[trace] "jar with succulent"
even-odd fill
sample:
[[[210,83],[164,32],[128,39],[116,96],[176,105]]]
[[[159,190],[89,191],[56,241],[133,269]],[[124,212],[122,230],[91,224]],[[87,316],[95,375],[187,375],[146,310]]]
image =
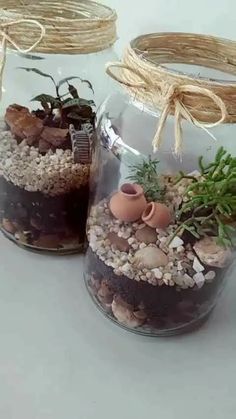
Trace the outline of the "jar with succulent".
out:
[[[128,88],[127,93],[116,93],[106,101],[98,120],[98,136],[95,156],[96,178],[87,226],[89,246],[86,259],[85,281],[91,297],[102,312],[113,321],[130,331],[153,336],[166,336],[189,331],[201,325],[209,316],[216,303],[233,266],[236,242],[236,148],[229,136],[236,120],[233,107],[229,116],[226,100],[231,98],[223,96],[224,87],[229,92],[229,83],[210,80],[204,76],[195,76],[164,67],[162,62],[181,62],[216,67],[205,55],[204,48],[221,48],[225,50],[229,41],[204,36],[188,34],[154,34],[140,37],[132,42],[122,63],[109,64],[108,72]],[[175,149],[170,144],[170,134],[175,124]],[[231,97],[236,91],[236,84],[230,81]],[[223,71],[222,54],[218,56],[218,67]],[[114,182],[103,183],[105,170],[107,178],[113,178]],[[119,72],[111,73],[112,66],[116,67]],[[208,130],[210,125],[214,126],[214,134]],[[172,41],[177,55],[173,56]],[[209,99],[209,109],[203,102]],[[167,56],[163,57],[163,45]],[[164,136],[164,127],[168,135]],[[111,161],[116,162],[112,167]]]

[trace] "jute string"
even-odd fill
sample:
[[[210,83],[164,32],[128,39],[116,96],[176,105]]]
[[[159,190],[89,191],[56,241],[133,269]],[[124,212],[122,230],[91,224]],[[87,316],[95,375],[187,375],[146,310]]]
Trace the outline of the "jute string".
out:
[[[0,73],[0,96],[2,93],[2,86],[3,74],[6,62],[7,46],[21,53],[26,53],[33,51],[38,53],[57,54],[86,54],[101,51],[106,49],[113,45],[117,38],[116,31],[116,22],[117,16],[114,10],[99,3],[87,0],[74,1],[54,0],[49,1],[41,0],[0,0],[0,35],[2,39],[1,44]],[[37,33],[40,28],[40,34]]]
[[[45,28],[38,22],[34,20],[28,19],[23,19],[19,20],[0,25],[0,35],[2,38],[1,48],[0,69],[0,99],[1,101],[2,94],[2,90],[3,74],[6,62],[7,50],[7,44],[11,45],[15,50],[21,53],[25,54],[35,49],[39,43],[40,43],[43,38],[45,34]],[[31,24],[36,27],[40,28],[40,34],[38,38],[32,45],[25,49],[22,49],[11,37],[8,33],[8,31],[10,27],[14,27],[15,25],[24,24],[24,23]]]
[[[180,155],[182,151],[182,120],[184,119],[207,132],[211,137],[215,138],[208,129],[227,122],[236,123],[236,82],[225,82],[215,81],[177,72],[164,67],[163,64],[181,62],[192,64],[198,64],[236,74],[236,68],[232,59],[236,53],[236,42],[221,39],[202,35],[161,33],[157,34],[145,35],[134,40],[126,50],[122,62],[107,64],[106,71],[111,77],[126,87],[129,93],[138,100],[161,111],[157,129],[153,141],[154,152],[160,148],[163,138],[163,131],[168,115],[174,115],[175,121],[175,154]]]
[[[39,22],[45,29],[45,33],[43,41],[37,44],[34,50],[40,53],[67,54],[86,54],[101,51],[106,49],[113,45],[117,38],[116,27],[116,23],[117,17],[116,12],[108,7],[94,1],[86,0],[70,1],[72,0],[10,0],[0,0],[0,25],[14,21],[25,19],[30,19]],[[15,25],[11,30],[11,37],[19,41],[23,49],[28,49],[32,44],[32,38],[34,38],[36,28],[29,27],[21,25]]]

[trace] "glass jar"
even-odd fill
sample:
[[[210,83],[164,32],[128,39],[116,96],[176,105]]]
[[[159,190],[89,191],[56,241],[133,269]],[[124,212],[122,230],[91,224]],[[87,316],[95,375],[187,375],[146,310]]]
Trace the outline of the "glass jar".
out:
[[[32,250],[54,252],[61,254],[78,252],[84,249],[86,219],[89,194],[90,152],[93,136],[96,108],[109,92],[110,85],[104,72],[105,63],[115,57],[112,47],[116,39],[115,12],[103,5],[88,1],[81,1],[76,7],[56,1],[47,3],[39,1],[29,19],[8,28],[8,32],[6,59],[2,89],[0,135],[0,219],[1,229],[4,234],[19,245]],[[3,22],[16,20],[15,12],[26,15],[24,6],[14,4],[19,2],[10,1],[8,6],[2,17]],[[41,41],[32,51],[25,53],[39,36],[40,31],[35,24],[47,29]],[[22,33],[30,28],[35,39],[25,39]],[[102,29],[104,36],[101,41],[94,41]],[[18,46],[12,45],[11,39],[18,40]],[[86,37],[84,37],[84,24],[86,28]],[[0,8],[6,2],[0,2]]]
[[[177,157],[173,150],[174,127],[176,123],[176,116],[169,114],[166,122],[160,150],[154,153],[152,145],[161,117],[157,107],[140,100],[137,93],[132,95],[127,82],[128,92],[114,92],[104,103],[100,110],[97,126],[97,143],[94,150],[91,185],[91,202],[87,226],[89,246],[86,257],[85,280],[89,292],[97,307],[111,320],[130,331],[150,336],[166,336],[190,331],[201,325],[208,317],[215,305],[232,268],[235,239],[236,196],[235,192],[236,168],[236,146],[234,140],[235,125],[228,123],[218,125],[210,131],[201,123],[202,129],[186,120],[182,120],[183,141],[181,157]],[[213,70],[198,67],[197,71],[205,74],[192,77],[196,67],[183,65],[184,72],[180,76],[198,84],[210,82],[205,76],[212,76]],[[138,51],[138,56],[143,54],[143,43],[147,54],[150,34],[134,40],[131,45],[133,50]],[[174,34],[176,51],[183,42],[192,47],[192,37]],[[166,34],[154,34],[151,40],[151,54],[157,53],[159,36],[164,38]],[[179,78],[181,64],[164,68],[168,74]],[[228,86],[227,81],[222,82],[222,73],[214,74],[217,78],[215,83]],[[190,54],[184,62],[198,64]],[[236,77],[232,75],[230,84],[236,89]],[[186,50],[197,57],[193,47]],[[147,77],[151,73],[143,73],[143,79]],[[124,66],[131,68],[124,59]],[[198,59],[201,64],[201,56],[199,52]],[[204,65],[211,67],[207,60]],[[176,56],[171,56],[174,64]],[[167,42],[171,51],[172,44]]]

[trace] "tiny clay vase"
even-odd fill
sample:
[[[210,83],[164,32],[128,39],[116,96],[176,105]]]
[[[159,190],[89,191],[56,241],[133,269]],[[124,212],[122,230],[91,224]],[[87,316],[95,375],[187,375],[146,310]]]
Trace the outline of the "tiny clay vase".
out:
[[[132,222],[136,221],[141,218],[143,212],[147,206],[147,202],[144,195],[142,187],[137,184],[124,183],[121,187],[119,191],[113,195],[110,201],[110,210],[114,217],[122,221],[127,222]]]
[[[170,224],[171,220],[171,214],[169,208],[165,205],[161,203],[158,203],[153,202],[149,203],[144,211],[142,216],[142,220],[149,226],[153,228],[157,228],[164,229]]]

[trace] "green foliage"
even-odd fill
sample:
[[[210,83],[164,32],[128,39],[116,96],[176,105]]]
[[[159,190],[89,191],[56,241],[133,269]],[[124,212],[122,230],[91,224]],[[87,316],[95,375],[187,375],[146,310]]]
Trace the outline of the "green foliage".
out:
[[[159,176],[157,172],[157,168],[159,161],[157,160],[152,160],[150,156],[149,156],[148,160],[143,160],[143,162],[136,165],[130,166],[131,175],[127,178],[136,183],[137,183],[143,187],[145,196],[148,201],[162,201],[164,196],[165,188],[160,185],[160,181]]]
[[[236,215],[236,158],[231,156],[222,146],[217,152],[214,161],[207,165],[204,164],[204,160],[202,156],[199,159],[199,166],[202,177],[198,180],[194,179],[190,185],[186,190],[185,196],[188,200],[183,205],[177,215],[179,222],[179,226],[178,231],[182,231],[187,230],[197,238],[208,233],[217,235],[220,244],[226,246],[232,245],[232,236],[236,234],[236,229],[231,225]],[[188,178],[184,173],[181,173],[179,179]]]
[[[87,100],[79,97],[78,90],[72,85],[68,82],[75,79],[81,80],[79,81],[87,84],[90,89],[94,92],[92,84],[87,80],[85,80],[77,76],[73,76],[67,77],[61,80],[57,83],[51,75],[43,72],[35,68],[19,67],[19,69],[24,70],[28,72],[33,72],[43,77],[50,78],[55,86],[56,92],[56,97],[46,94],[42,94],[38,95],[31,100],[41,102],[41,105],[47,114],[52,114],[54,109],[59,109],[61,113],[62,119],[65,112],[68,118],[78,121],[85,121],[90,119],[80,114],[84,107],[94,107],[95,105],[94,100]],[[60,88],[66,83],[68,84],[68,93],[61,95],[59,93]]]
[[[80,98],[75,98],[65,101],[62,107],[64,109],[76,106],[95,106],[95,105],[94,101],[90,100],[88,100]]]

